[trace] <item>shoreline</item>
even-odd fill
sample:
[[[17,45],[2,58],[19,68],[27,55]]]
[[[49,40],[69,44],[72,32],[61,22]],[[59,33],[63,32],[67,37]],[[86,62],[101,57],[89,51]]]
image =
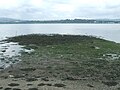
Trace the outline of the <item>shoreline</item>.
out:
[[[111,55],[115,53],[115,57],[120,54],[119,49],[120,51],[120,45],[116,43],[94,37],[84,36],[60,35],[47,36],[45,35],[26,35],[24,36],[13,37],[7,40],[10,41],[14,41],[14,42],[18,41],[20,43],[18,44],[26,45],[26,48],[30,48],[35,49],[35,51],[31,53],[22,53],[22,56],[20,57],[22,61],[2,71],[0,71],[0,87],[4,90],[6,89],[4,88],[18,88],[14,90],[42,90],[46,89],[55,90],[119,90],[120,85],[120,81],[119,76],[115,77],[114,75],[116,75],[120,73],[116,70],[120,68],[117,66],[119,63],[119,58],[113,61],[114,56]],[[109,76],[109,70],[111,70],[110,72],[115,72],[110,74]],[[106,76],[103,75],[105,74]],[[8,89],[11,90],[13,89]]]

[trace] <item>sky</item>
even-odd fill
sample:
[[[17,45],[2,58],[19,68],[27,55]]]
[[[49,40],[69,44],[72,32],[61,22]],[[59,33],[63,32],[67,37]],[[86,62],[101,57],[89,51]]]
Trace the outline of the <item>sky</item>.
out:
[[[76,19],[74,18],[83,19],[116,19],[120,19],[120,0],[0,0],[0,17],[5,17],[10,18],[21,19],[38,20],[52,20],[69,19]]]

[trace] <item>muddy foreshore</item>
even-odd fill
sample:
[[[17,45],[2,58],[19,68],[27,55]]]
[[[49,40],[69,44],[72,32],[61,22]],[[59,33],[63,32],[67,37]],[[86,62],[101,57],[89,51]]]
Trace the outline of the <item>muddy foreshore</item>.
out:
[[[21,60],[19,63],[11,65],[10,67],[5,69],[5,70],[0,71],[0,89],[3,90],[120,90],[120,71],[119,73],[120,65],[119,57],[120,53],[120,44],[118,44],[114,42],[108,41],[94,37],[88,36],[63,35],[38,35],[32,34],[34,35],[28,35],[9,38],[7,41],[10,42],[19,42],[20,45],[26,45],[26,48],[29,49],[31,48],[35,50],[35,51],[31,53],[27,53],[23,52],[20,58]],[[114,57],[111,55],[115,55]]]

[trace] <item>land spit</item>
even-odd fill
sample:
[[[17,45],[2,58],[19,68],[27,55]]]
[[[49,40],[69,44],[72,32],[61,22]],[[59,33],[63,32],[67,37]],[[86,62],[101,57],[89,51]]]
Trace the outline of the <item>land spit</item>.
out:
[[[0,72],[0,89],[3,90],[120,90],[120,57],[119,59],[120,53],[120,44],[95,37],[90,36],[70,35],[52,35],[54,34],[46,35],[33,34],[31,35],[26,35],[13,37],[6,40],[8,42],[17,42],[21,45],[26,45],[25,49],[34,49],[35,51],[31,53],[22,52],[20,57],[18,57],[22,60],[18,63],[13,65]]]

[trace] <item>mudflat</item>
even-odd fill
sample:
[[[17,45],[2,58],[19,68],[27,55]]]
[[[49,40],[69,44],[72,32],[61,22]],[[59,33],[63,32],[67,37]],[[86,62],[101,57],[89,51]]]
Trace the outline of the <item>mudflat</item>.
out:
[[[26,50],[27,49],[34,49],[34,52],[28,53],[22,52],[22,54],[19,58],[22,60],[17,64],[14,64],[4,70],[1,70],[0,75],[0,89],[3,90],[120,90],[120,44],[95,37],[90,36],[70,35],[46,35],[32,34],[30,35],[26,35],[13,37],[6,40],[9,42],[19,42],[20,45],[25,45]]]

